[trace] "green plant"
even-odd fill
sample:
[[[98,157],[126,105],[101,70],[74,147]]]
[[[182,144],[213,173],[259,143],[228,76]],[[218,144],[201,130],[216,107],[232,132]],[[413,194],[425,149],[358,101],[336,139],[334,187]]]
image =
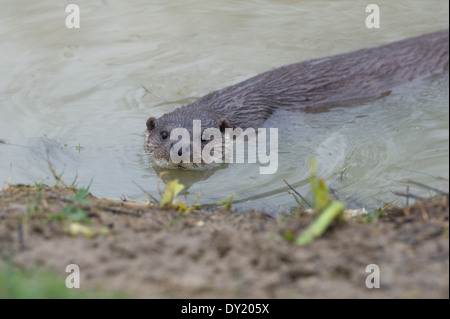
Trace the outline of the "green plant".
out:
[[[231,210],[232,201],[235,195],[235,192],[233,192],[230,196],[218,202],[217,205],[221,206],[222,204],[223,206],[222,208],[225,210]]]
[[[89,196],[88,198],[89,193],[87,188],[80,188],[71,198],[71,203],[65,206],[59,213],[50,215],[48,217],[49,220],[54,220],[63,221],[67,219],[74,221],[89,223],[88,213],[87,210],[89,203]]]
[[[361,219],[362,222],[365,223],[373,223],[377,221],[380,218],[381,214],[393,206],[398,200],[395,200],[391,202],[386,204],[385,206],[369,214],[364,215]]]
[[[143,189],[143,188],[136,184],[145,194],[149,200],[148,204],[150,205],[155,204],[162,208],[174,208],[181,212],[189,214],[194,208],[198,208],[201,206],[197,202],[202,194],[200,192],[189,207],[186,201],[180,200],[175,197],[186,187],[180,183],[178,179],[171,180],[166,183],[163,193],[159,190],[159,182],[162,176],[169,173],[165,171],[159,174],[158,187],[159,193],[161,197],[161,201],[159,201]]]
[[[175,197],[186,187],[182,184],[180,184],[178,179],[176,179],[171,181],[167,182],[164,190],[160,204],[161,207],[178,207],[181,205],[181,201],[175,200]]]
[[[346,205],[343,202],[332,200],[327,187],[325,181],[316,177],[316,170],[317,162],[314,157],[311,162],[310,175],[309,179],[314,199],[313,204],[314,214],[318,217],[296,238],[296,243],[299,245],[306,245],[312,242],[316,238],[321,236],[332,222],[334,220],[342,216]]]
[[[0,299],[29,299],[44,298],[48,299],[83,298],[122,298],[127,297],[122,293],[110,293],[98,290],[92,291],[79,291],[83,288],[77,289],[70,289],[66,287],[64,277],[60,276],[53,272],[40,270],[28,271],[22,271],[10,265],[5,267],[0,267]]]

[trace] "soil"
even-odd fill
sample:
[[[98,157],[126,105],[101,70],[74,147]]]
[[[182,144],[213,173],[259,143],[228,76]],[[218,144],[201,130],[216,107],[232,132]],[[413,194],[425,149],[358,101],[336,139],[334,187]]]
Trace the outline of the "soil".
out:
[[[387,210],[372,222],[359,218],[334,221],[322,236],[307,246],[297,246],[295,239],[315,217],[305,213],[275,216],[258,211],[239,212],[229,211],[212,212],[194,211],[186,213],[128,202],[119,203],[89,196],[90,200],[86,207],[92,224],[86,226],[97,235],[90,237],[82,234],[74,235],[67,231],[72,221],[49,221],[48,216],[59,212],[69,204],[76,190],[69,188],[39,188],[21,185],[11,185],[0,191],[0,268],[7,263],[23,269],[50,269],[66,277],[65,266],[74,263],[80,267],[82,290],[102,288],[111,291],[122,291],[129,297],[146,298],[449,298],[449,213],[448,196],[421,201],[410,207]],[[365,280],[371,273],[365,270],[369,264],[378,264],[380,273],[380,288],[367,289]]]

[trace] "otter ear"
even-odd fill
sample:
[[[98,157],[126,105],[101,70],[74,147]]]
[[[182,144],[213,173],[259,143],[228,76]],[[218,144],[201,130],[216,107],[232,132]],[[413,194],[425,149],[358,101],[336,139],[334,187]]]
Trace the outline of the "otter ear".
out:
[[[224,130],[227,128],[232,128],[232,126],[230,122],[225,118],[221,118],[218,122],[218,124],[219,128],[222,133],[226,131]]]
[[[154,129],[156,124],[156,118],[152,117],[151,117],[147,119],[146,124],[148,130],[150,131]]]

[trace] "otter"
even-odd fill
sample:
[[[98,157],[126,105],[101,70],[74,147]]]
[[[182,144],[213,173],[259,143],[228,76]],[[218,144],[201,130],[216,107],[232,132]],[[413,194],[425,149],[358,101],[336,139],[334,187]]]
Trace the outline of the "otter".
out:
[[[348,53],[301,62],[280,67],[255,76],[236,84],[208,94],[190,104],[178,108],[158,118],[149,117],[146,122],[147,131],[146,142],[146,149],[157,165],[169,168],[181,167],[186,168],[197,168],[205,166],[188,163],[172,163],[169,152],[178,140],[170,140],[170,132],[176,128],[185,128],[192,134],[194,120],[201,120],[202,128],[218,128],[223,135],[227,128],[259,128],[277,108],[292,108],[313,111],[326,107],[350,104],[355,102],[379,98],[390,93],[392,88],[413,80],[448,70],[449,58],[449,30],[443,30],[372,48],[363,49]],[[180,156],[183,152],[192,152],[192,141],[189,146],[177,144],[177,151]],[[207,140],[201,140],[202,147]]]

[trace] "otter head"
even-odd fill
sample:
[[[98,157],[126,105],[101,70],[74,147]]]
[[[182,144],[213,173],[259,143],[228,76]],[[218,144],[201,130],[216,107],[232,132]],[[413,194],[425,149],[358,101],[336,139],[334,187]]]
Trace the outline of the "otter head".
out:
[[[226,143],[225,129],[232,127],[230,123],[226,118],[222,118],[215,120],[203,114],[197,117],[181,108],[164,115],[157,119],[153,117],[148,118],[146,122],[147,129],[146,148],[152,159],[159,166],[169,168],[183,168],[192,169],[207,168],[214,162],[222,162]]]

